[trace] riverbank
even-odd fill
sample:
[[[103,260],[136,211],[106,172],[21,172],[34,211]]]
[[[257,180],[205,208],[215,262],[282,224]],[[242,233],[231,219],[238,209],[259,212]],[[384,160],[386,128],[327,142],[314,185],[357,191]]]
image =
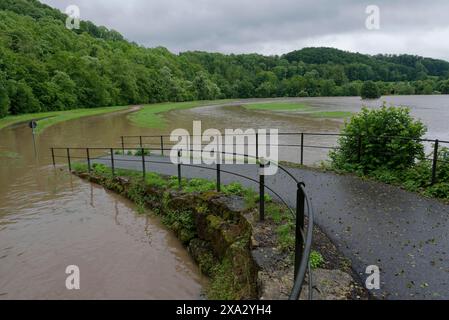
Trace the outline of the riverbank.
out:
[[[10,116],[0,119],[0,130],[9,126],[24,122],[27,122],[32,120],[37,119],[38,126],[36,129],[37,134],[41,133],[49,127],[54,125],[65,121],[72,120],[84,117],[100,115],[114,112],[123,111],[131,107],[128,106],[118,106],[116,107],[110,107],[87,109],[76,109],[64,111],[59,111],[47,112]]]

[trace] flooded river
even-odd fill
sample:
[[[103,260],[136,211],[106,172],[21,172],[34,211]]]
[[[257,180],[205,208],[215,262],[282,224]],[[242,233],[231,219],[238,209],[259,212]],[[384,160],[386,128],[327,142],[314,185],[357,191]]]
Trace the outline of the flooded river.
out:
[[[223,106],[210,106],[185,110],[171,111],[166,116],[172,125],[171,130],[175,124],[180,128],[192,128],[192,120],[203,120],[203,130],[210,128],[216,128],[222,130],[226,128],[240,128],[244,130],[248,128],[270,128],[279,129],[279,132],[334,133],[338,133],[344,123],[344,119],[313,118],[301,112],[287,111],[245,110],[241,105],[256,102],[283,101],[294,101],[306,104],[317,111],[340,111],[359,112],[363,105],[372,108],[377,108],[384,103],[388,106],[392,105],[410,107],[412,116],[422,121],[428,128],[426,136],[432,139],[449,140],[449,131],[448,127],[449,115],[449,95],[437,95],[433,96],[389,96],[376,100],[362,100],[358,97],[297,98],[265,99],[250,99]],[[328,159],[329,147],[337,147],[337,137],[308,134],[304,136],[304,163],[308,165],[317,165],[322,161]],[[300,163],[300,135],[279,136],[279,144],[288,146],[279,148],[279,156],[281,160]],[[431,146],[428,142],[425,149],[431,151]]]
[[[127,123],[125,114],[116,114],[72,121],[52,127],[44,131],[37,139],[38,157],[35,159],[30,129],[25,125],[20,125],[0,131],[0,178],[0,299],[201,299],[201,289],[206,282],[184,248],[174,235],[159,223],[157,218],[137,214],[132,203],[101,188],[52,167],[48,148],[55,145],[92,146],[115,145],[118,136],[131,132],[135,134],[145,133]],[[65,286],[66,275],[65,270],[68,265],[77,265],[80,269],[80,290],[67,290]]]
[[[167,134],[177,127],[192,130],[192,120],[203,120],[203,130],[210,128],[276,128],[283,132],[338,132],[343,124],[343,119],[318,119],[293,112],[274,112],[245,110],[240,104],[258,100],[249,100],[225,106],[215,106],[169,112],[165,115],[168,125],[164,130],[133,127],[126,117],[126,113],[111,114],[75,120],[50,127],[37,137],[37,157],[34,152],[30,129],[24,124],[0,130],[0,299],[34,298],[93,299],[97,298],[148,299],[198,299],[206,282],[184,248],[167,229],[159,224],[158,219],[143,215],[138,215],[133,205],[124,199],[52,167],[49,148],[53,146],[92,147],[119,146],[119,136],[124,135],[156,135]],[[382,103],[411,106],[413,115],[421,119],[428,127],[428,137],[449,140],[447,125],[449,117],[449,96],[404,96],[400,97],[387,97],[377,101],[363,102],[358,98],[313,98],[289,99],[303,102],[321,110],[358,111],[363,103],[375,107]],[[81,274],[80,290],[70,291],[65,288],[65,268],[69,265],[79,265]],[[317,148],[305,148],[305,164],[314,164],[326,158],[328,150]],[[335,138],[319,136],[306,136],[305,145],[335,146]],[[299,162],[300,151],[298,147],[285,147],[280,150],[281,160]],[[299,144],[299,136],[281,137],[280,143]]]

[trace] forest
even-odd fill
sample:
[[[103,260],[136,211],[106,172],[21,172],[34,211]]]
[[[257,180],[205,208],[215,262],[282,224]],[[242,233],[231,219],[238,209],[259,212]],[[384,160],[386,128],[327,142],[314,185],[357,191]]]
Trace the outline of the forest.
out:
[[[0,5],[0,117],[25,113],[136,104],[231,98],[274,97],[359,96],[364,82],[374,82],[381,95],[404,94],[449,94],[449,62],[410,55],[369,55],[347,52],[331,48],[305,48],[279,56],[265,56],[257,54],[229,54],[198,52],[186,52],[175,54],[162,47],[147,48],[126,40],[119,32],[82,20],[79,30],[70,30],[65,27],[66,15],[36,0],[1,0]]]

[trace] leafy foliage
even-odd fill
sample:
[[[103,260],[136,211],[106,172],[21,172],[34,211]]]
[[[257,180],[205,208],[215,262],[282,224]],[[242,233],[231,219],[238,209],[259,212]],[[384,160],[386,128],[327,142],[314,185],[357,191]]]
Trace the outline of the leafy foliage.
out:
[[[265,56],[253,54],[226,55],[217,53],[187,52],[176,55],[161,47],[145,48],[127,41],[116,31],[82,20],[79,30],[69,30],[65,28],[66,15],[36,0],[1,0],[0,8],[0,117],[25,113],[66,110],[74,108],[90,108],[104,106],[230,98],[301,96],[349,96],[360,95],[364,81],[374,81],[378,87],[380,94],[416,94],[449,93],[449,62],[407,55],[391,56],[372,56],[346,52],[330,48],[307,48],[280,56]]]
[[[332,169],[339,171],[352,172],[369,177],[382,182],[401,186],[405,189],[414,192],[419,192],[427,196],[449,200],[449,148],[440,146],[437,155],[436,182],[432,185],[432,164],[428,159],[434,157],[433,153],[424,157],[424,147],[419,140],[426,131],[425,126],[419,121],[415,120],[411,117],[407,108],[383,107],[376,110],[363,109],[361,113],[352,117],[350,122],[345,125],[343,137],[339,141],[339,149],[330,153]],[[360,162],[358,158],[359,140],[361,136],[360,142],[361,149]],[[413,139],[403,139],[408,137]]]
[[[330,153],[330,157],[335,168],[344,170],[353,171],[363,170],[365,172],[373,171],[382,168],[392,170],[398,170],[410,168],[414,164],[416,159],[421,159],[424,154],[424,147],[419,140],[425,134],[426,128],[421,121],[415,120],[410,116],[409,109],[404,107],[387,107],[384,105],[378,109],[373,109],[363,108],[361,112],[351,117],[350,121],[346,124],[342,132],[343,136],[339,139],[339,149]]]
[[[372,81],[367,81],[362,85],[361,90],[361,97],[364,99],[375,99],[380,98],[381,95],[378,86]]]
[[[312,269],[314,269],[318,268],[324,263],[324,259],[323,257],[318,251],[312,250],[310,254],[310,265]]]

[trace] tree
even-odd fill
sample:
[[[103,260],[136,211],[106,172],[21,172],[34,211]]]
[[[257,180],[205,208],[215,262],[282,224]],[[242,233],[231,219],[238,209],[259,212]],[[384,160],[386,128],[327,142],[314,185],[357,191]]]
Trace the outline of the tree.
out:
[[[22,80],[18,82],[11,81],[9,87],[8,93],[10,101],[10,112],[14,115],[22,113],[31,113],[40,111],[40,104],[34,95],[31,88],[27,85],[25,81]]]
[[[373,109],[363,108],[361,112],[353,116],[342,131],[342,136],[338,141],[339,149],[330,153],[332,164],[335,168],[350,171],[356,171],[361,170],[368,172],[382,168],[392,170],[400,170],[408,168],[414,164],[416,159],[422,159],[424,156],[424,147],[420,141],[427,129],[420,120],[416,120],[411,117],[409,109],[405,107],[387,107],[384,105],[379,109]]]
[[[214,99],[219,96],[220,92],[220,91],[217,85],[210,80],[205,72],[200,72],[195,78],[193,82],[193,85],[197,92],[198,98],[200,100],[205,100]]]
[[[381,95],[380,94],[379,89],[376,83],[372,81],[368,81],[364,82],[361,88],[361,95],[362,99],[376,99],[380,98]]]
[[[449,80],[445,80],[447,81],[443,81],[439,83],[439,91],[443,94],[449,94]]]
[[[1,84],[0,86],[0,118],[2,118],[8,115],[9,108],[10,104],[10,100],[8,96],[7,90]]]
[[[427,94],[435,92],[449,93],[449,62],[409,55],[380,55],[372,56],[329,48],[306,48],[279,56],[265,56],[258,54],[227,54],[200,52],[189,52],[174,54],[162,47],[146,48],[125,40],[121,34],[88,21],[81,21],[80,30],[68,30],[64,25],[67,15],[36,0],[0,0],[0,84],[7,92],[2,101],[3,115],[9,104],[8,112],[13,114],[49,110],[64,110],[73,108],[152,103],[169,101],[184,101],[198,99],[271,97],[290,96],[319,96],[360,95],[363,81],[376,81],[375,85],[369,83],[364,86],[378,86],[380,94]],[[368,90],[369,96],[376,97],[375,90]]]

